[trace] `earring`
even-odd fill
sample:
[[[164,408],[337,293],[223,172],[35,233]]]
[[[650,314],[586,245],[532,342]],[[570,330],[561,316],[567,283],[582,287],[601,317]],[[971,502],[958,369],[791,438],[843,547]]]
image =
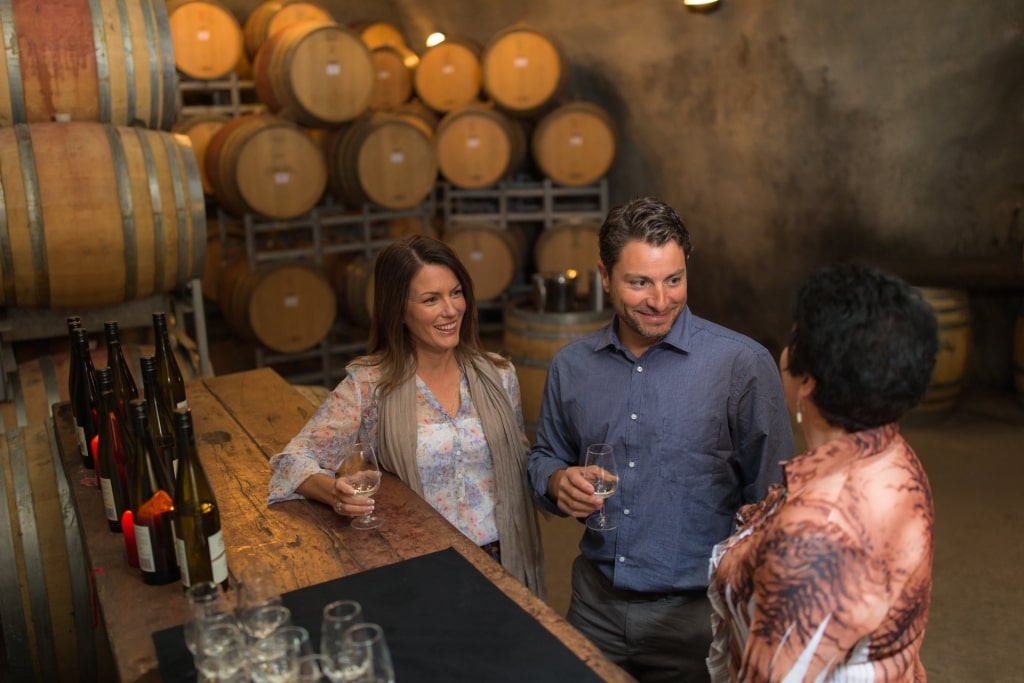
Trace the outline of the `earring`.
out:
[[[795,417],[797,424],[801,424],[803,419],[802,410],[802,400],[798,398],[797,404],[797,408],[796,412]]]

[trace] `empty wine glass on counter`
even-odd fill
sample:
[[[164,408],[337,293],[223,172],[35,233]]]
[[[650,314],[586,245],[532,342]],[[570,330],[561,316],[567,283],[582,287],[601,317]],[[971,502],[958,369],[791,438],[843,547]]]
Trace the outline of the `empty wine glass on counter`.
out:
[[[245,637],[236,623],[225,621],[206,625],[199,634],[194,660],[195,666],[203,681],[216,681],[220,683],[241,683],[249,681],[248,654]]]
[[[199,582],[191,586],[186,590],[187,614],[184,630],[185,645],[194,656],[196,651],[200,630],[204,624],[227,621],[234,623],[235,615],[231,604],[227,599],[219,584],[212,582]]]
[[[354,600],[342,599],[327,604],[323,609],[321,627],[320,653],[326,657],[327,675],[333,681],[348,681],[351,673],[350,661],[345,651],[345,634],[348,628],[362,619],[362,609],[360,603]]]
[[[241,622],[242,628],[246,635],[252,640],[261,640],[273,634],[277,629],[290,623],[291,616],[288,608],[279,604],[264,604],[249,609],[244,612]]]
[[[350,661],[351,675],[344,680],[350,683],[395,683],[395,677],[391,658],[381,625],[363,622],[352,625],[346,632],[344,637],[346,653]]]
[[[276,634],[272,633],[250,644],[248,650],[249,668],[251,680],[255,683],[292,683],[297,675],[298,662],[299,658],[287,638],[276,638]]]
[[[583,470],[583,476],[594,488],[594,495],[605,499],[611,496],[616,491],[618,480],[617,470],[612,445],[599,443],[590,445],[587,450]],[[604,505],[600,510],[589,517],[585,523],[588,528],[599,531],[607,531],[616,529],[616,523],[606,513]]]
[[[287,622],[281,620],[288,616],[286,608],[282,608],[282,600],[280,590],[273,574],[263,566],[252,563],[239,573],[235,586],[236,594],[238,619],[244,631],[252,639],[260,638]],[[275,610],[270,607],[281,608]]]
[[[377,455],[372,445],[367,443],[357,442],[347,449],[336,471],[336,477],[343,479],[354,488],[357,496],[369,497],[378,491],[381,480],[381,474]],[[384,516],[372,511],[360,517],[354,517],[351,522],[351,527],[362,530],[376,529],[384,523]]]

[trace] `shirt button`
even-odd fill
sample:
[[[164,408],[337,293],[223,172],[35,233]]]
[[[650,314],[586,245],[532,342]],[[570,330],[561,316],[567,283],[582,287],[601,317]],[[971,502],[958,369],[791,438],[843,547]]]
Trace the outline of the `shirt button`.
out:
[[[635,463],[634,461],[630,461],[627,465],[631,468],[635,468]]]
[[[624,509],[623,512],[624,515],[628,515],[630,514],[630,510],[628,509]]]
[[[621,563],[624,563],[626,558],[623,556],[619,556],[618,560],[620,564]]]
[[[637,372],[643,372],[643,367],[641,366],[637,366]]]
[[[631,420],[637,420],[637,414],[633,413],[630,416]]]

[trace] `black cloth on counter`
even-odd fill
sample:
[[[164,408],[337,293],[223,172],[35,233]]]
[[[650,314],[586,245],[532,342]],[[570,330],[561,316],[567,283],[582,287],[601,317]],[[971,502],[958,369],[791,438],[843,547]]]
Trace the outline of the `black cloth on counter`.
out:
[[[501,591],[453,548],[292,591],[283,595],[283,603],[291,610],[292,622],[308,628],[313,648],[319,650],[321,611],[326,603],[340,599],[354,599],[362,604],[364,620],[382,625],[392,656],[397,683],[466,681],[514,683],[548,681],[560,683],[601,681],[597,675],[548,630]],[[194,682],[196,678],[191,655],[184,644],[182,625],[152,634],[164,683]]]

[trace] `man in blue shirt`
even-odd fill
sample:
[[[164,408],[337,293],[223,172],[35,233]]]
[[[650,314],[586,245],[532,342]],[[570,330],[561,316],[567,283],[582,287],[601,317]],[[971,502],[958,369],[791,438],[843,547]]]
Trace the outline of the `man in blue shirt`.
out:
[[[548,371],[537,434],[527,470],[539,504],[558,514],[584,518],[604,505],[614,530],[585,530],[573,568],[573,594],[567,618],[611,659],[642,681],[709,681],[706,660],[711,642],[710,609],[706,593],[711,547],[731,534],[738,507],[763,499],[769,485],[781,479],[779,461],[794,456],[792,433],[776,363],[768,351],[752,339],[695,316],[687,309],[687,264],[691,249],[690,235],[675,210],[656,199],[643,197],[611,210],[600,231],[600,275],[615,316],[609,325],[566,346],[555,355]],[[608,442],[614,449],[619,479],[616,492],[607,499],[598,498],[580,470],[588,445]]]

